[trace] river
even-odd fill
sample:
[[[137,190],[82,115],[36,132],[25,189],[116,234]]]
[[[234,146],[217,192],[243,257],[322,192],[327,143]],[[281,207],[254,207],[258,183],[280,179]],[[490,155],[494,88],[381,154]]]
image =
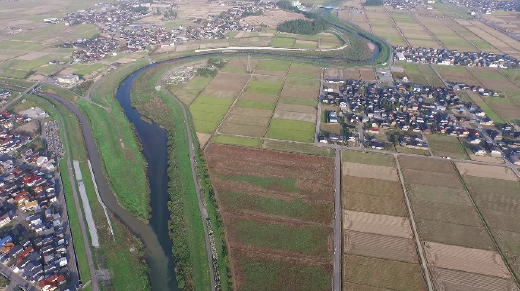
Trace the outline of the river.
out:
[[[126,78],[119,87],[116,93],[116,98],[119,102],[127,118],[133,125],[142,147],[142,151],[147,161],[148,166],[147,171],[147,176],[150,188],[150,198],[151,214],[150,225],[156,236],[164,257],[154,257],[152,253],[148,254],[147,259],[150,269],[150,279],[152,286],[152,290],[178,290],[174,270],[174,258],[172,252],[172,244],[168,230],[168,222],[170,217],[168,207],[169,196],[168,191],[167,157],[168,153],[167,142],[167,132],[155,123],[145,121],[141,118],[141,114],[132,106],[131,97],[131,92],[134,79],[142,72],[152,67],[151,65],[137,71]],[[162,268],[166,268],[169,272],[163,272]]]

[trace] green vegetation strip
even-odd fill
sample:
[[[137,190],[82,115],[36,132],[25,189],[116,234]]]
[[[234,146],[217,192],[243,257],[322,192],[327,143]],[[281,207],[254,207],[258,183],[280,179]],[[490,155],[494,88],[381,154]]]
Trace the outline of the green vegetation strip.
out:
[[[242,137],[238,137],[222,135],[217,135],[213,137],[212,141],[216,143],[235,145],[245,146],[249,147],[260,148],[262,144],[262,140],[253,138]]]
[[[230,224],[228,231],[241,242],[248,245],[275,249],[300,252],[305,254],[318,255],[324,257],[328,257],[327,244],[327,240],[325,239],[328,235],[328,229],[314,226],[308,226],[300,228],[294,228],[282,225],[261,223],[247,220],[242,220]]]

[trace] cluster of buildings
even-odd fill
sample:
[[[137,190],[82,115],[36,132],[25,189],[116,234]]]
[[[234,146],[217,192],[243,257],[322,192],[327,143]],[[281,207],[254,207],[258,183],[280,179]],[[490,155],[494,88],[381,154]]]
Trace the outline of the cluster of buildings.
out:
[[[56,186],[54,161],[43,154],[32,150],[30,146],[19,148],[31,141],[30,137],[18,134],[12,134],[7,128],[0,132],[1,147],[3,155],[0,161],[0,263],[9,268],[16,274],[31,284],[32,288],[36,287],[42,290],[55,290],[64,286],[68,281],[70,274],[68,267],[70,256],[74,256],[69,245],[69,236],[66,232],[62,215],[65,206],[59,203],[57,193]],[[24,118],[18,119],[19,115],[5,111],[0,113],[0,119],[15,122],[23,122]],[[11,144],[9,152],[4,148],[6,144]]]
[[[419,0],[384,0],[382,5],[391,6],[395,9],[399,9],[403,10],[404,9],[411,10],[415,9],[416,6],[425,6],[425,1]],[[430,3],[430,1],[427,2]]]
[[[504,1],[480,0],[447,0],[447,2],[457,5],[461,5],[489,14],[497,10],[514,11],[520,11],[520,1],[518,0],[510,1],[512,0]]]
[[[395,60],[419,63],[423,63],[443,65],[460,65],[474,67],[508,68],[520,68],[520,61],[513,57],[508,55],[500,55],[489,52],[459,52],[454,50],[427,48],[401,47],[396,47],[396,53],[393,55]]]
[[[169,29],[155,25],[132,24],[133,21],[152,14],[149,1],[139,0],[132,2],[120,2],[110,5],[103,5],[98,9],[92,9],[68,14],[63,20],[67,25],[77,25],[85,23],[97,24],[103,35],[93,39],[79,39],[73,42],[61,43],[62,47],[74,47],[73,58],[76,62],[88,62],[95,61],[120,52],[135,52],[163,46],[172,46],[191,41],[207,39],[223,39],[228,31],[249,31],[253,30],[245,23],[240,23],[241,18],[258,13],[265,9],[276,9],[276,2],[264,1],[242,1],[232,3],[237,5],[218,15],[209,15],[205,18],[195,20],[192,26]]]
[[[482,94],[493,94],[493,92],[481,87],[452,83],[446,88],[418,85],[405,82],[395,82],[390,86],[382,86],[382,84],[368,83],[361,80],[326,80],[320,99],[322,103],[336,105],[338,110],[328,112],[328,123],[342,123],[347,130],[343,136],[329,135],[324,135],[320,138],[321,142],[343,143],[347,141],[358,141],[362,144],[377,149],[384,149],[395,144],[405,147],[428,150],[428,141],[424,134],[438,133],[460,138],[465,140],[475,155],[483,156],[488,155],[496,157],[508,157],[514,163],[520,164],[520,129],[508,124],[504,124],[496,128],[493,122],[479,106],[471,102],[465,102],[456,94],[456,90],[471,90]],[[378,140],[377,135],[387,132],[392,132],[393,137],[391,142],[384,140]],[[339,84],[339,90],[330,90],[331,84]]]
[[[7,99],[12,96],[12,92],[8,90],[4,89],[0,89],[0,99],[5,99],[3,100]]]
[[[19,133],[12,133],[8,130],[13,128],[17,125],[24,123],[30,120],[30,118],[26,118],[19,115],[14,114],[7,111],[2,111],[0,114],[0,127],[4,129],[0,133],[0,155],[10,154],[25,145],[31,142],[32,138],[28,136],[23,135]]]

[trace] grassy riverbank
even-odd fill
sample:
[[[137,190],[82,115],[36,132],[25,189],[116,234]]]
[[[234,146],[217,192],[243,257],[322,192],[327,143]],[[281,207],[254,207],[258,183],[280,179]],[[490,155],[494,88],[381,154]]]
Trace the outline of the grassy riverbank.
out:
[[[177,278],[180,286],[188,290],[210,290],[210,284],[209,269],[205,244],[205,239],[201,215],[199,209],[189,156],[188,134],[192,135],[194,141],[198,140],[192,133],[187,131],[182,109],[172,96],[163,91],[155,91],[155,86],[160,84],[159,79],[172,65],[164,64],[148,70],[141,75],[135,80],[132,95],[132,101],[143,115],[153,120],[168,131],[168,161],[169,189],[170,201],[169,206],[171,218],[169,224],[169,230],[173,243],[173,252],[177,262]],[[215,231],[215,237],[219,259],[219,271],[222,279],[222,290],[230,290],[227,279],[226,259],[223,232],[217,231],[217,215],[211,201],[206,197],[208,213]],[[201,158],[196,151],[197,157],[198,171],[203,171]],[[198,149],[196,142],[194,146]]]
[[[112,188],[120,204],[143,221],[149,221],[149,188],[146,176],[146,161],[140,150],[140,146],[131,124],[126,117],[115,97],[115,92],[120,83],[131,73],[144,66],[146,62],[139,61],[133,64],[115,72],[98,85],[92,96],[92,104],[80,98],[76,103],[88,119],[102,158],[104,168]]]

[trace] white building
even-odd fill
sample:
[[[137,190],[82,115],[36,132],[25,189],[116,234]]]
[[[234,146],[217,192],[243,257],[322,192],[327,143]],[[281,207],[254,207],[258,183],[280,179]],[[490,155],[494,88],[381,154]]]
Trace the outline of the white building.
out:
[[[77,75],[62,75],[57,77],[57,80],[59,83],[71,85],[75,84],[79,82],[79,76]]]

